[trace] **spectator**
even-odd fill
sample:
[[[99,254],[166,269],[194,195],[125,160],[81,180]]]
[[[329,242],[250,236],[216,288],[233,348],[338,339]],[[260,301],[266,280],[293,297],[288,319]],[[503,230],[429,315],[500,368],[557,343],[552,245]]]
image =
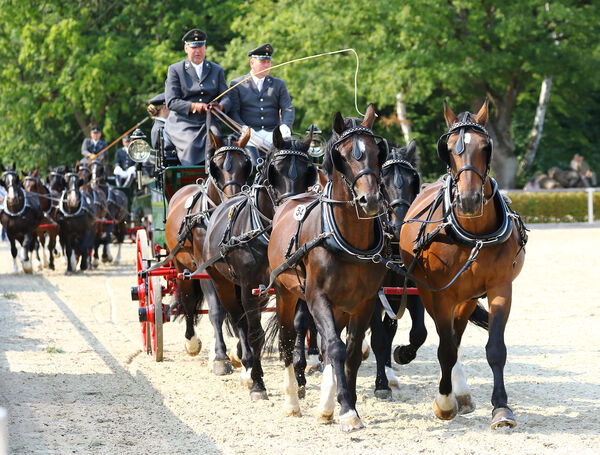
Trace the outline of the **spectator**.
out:
[[[584,159],[583,155],[576,152],[570,164],[572,169],[578,172],[584,182],[586,186],[597,186],[596,173],[592,172],[588,164]]]

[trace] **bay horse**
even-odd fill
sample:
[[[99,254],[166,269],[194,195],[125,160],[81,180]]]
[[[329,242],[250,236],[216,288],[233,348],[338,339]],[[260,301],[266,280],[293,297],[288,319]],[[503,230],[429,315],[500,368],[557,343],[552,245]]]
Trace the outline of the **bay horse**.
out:
[[[300,415],[297,380],[294,374],[293,357],[295,338],[294,318],[298,301],[305,300],[323,340],[325,369],[323,373],[318,418],[324,424],[332,421],[336,394],[341,407],[339,421],[344,432],[362,429],[363,424],[356,410],[356,377],[362,358],[362,343],[374,310],[378,292],[385,275],[385,267],[372,261],[385,250],[386,242],[379,214],[382,206],[380,188],[380,169],[386,158],[386,150],[377,143],[372,128],[375,118],[374,105],[369,105],[363,120],[350,117],[344,119],[338,111],[334,116],[332,136],[328,142],[324,160],[329,179],[321,195],[291,198],[276,213],[268,250],[269,264],[273,271],[271,279],[276,292],[280,350],[285,364],[284,376],[285,414],[292,416]],[[339,337],[344,323],[347,331],[347,346]]]
[[[37,194],[26,192],[14,164],[5,169],[0,163],[1,178],[0,184],[7,190],[0,214],[0,221],[10,242],[11,254],[13,258],[13,273],[18,273],[17,260],[17,251],[16,240],[22,245],[21,258],[24,273],[32,273],[33,269],[29,256],[33,251],[36,243],[36,230],[42,219],[43,215]]]
[[[209,129],[209,147],[206,154],[206,161],[208,169],[208,179],[200,184],[187,185],[179,189],[170,199],[165,227],[165,234],[168,250],[172,251],[180,242],[184,242],[172,261],[178,271],[193,270],[204,261],[204,239],[211,214],[218,205],[239,193],[247,181],[252,171],[252,161],[249,153],[245,148],[250,138],[249,129],[238,141],[236,136],[232,135],[222,138],[216,135]],[[233,369],[224,353],[225,347],[222,330],[222,324],[225,318],[224,311],[219,303],[212,283],[208,280],[177,280],[176,302],[173,306],[179,314],[184,314],[186,323],[185,340],[185,348],[188,355],[195,356],[200,352],[201,343],[196,336],[194,326],[197,320],[197,313],[205,297],[209,305],[209,317],[214,328],[217,353],[213,363],[213,372],[218,375],[231,374]]]
[[[65,174],[65,188],[60,197],[56,219],[59,225],[61,242],[65,247],[65,255],[67,259],[67,274],[72,274],[76,265],[76,256],[81,257],[80,269],[84,272],[88,267],[88,262],[91,257],[91,252],[94,246],[96,211],[92,197],[88,192],[81,188],[84,184],[83,179],[73,170]]]
[[[44,216],[40,225],[36,231],[38,242],[42,250],[42,254],[43,262],[39,265],[53,270],[54,270],[54,250],[56,246],[56,239],[58,235],[59,228],[55,220],[57,204],[59,193],[48,188],[39,177],[37,168],[33,171],[31,171],[23,178],[23,184],[25,191],[33,192],[37,194],[40,202],[40,207]],[[36,248],[36,258],[39,263],[39,255],[38,248]],[[46,247],[48,250],[48,257],[46,254]]]
[[[106,203],[106,215],[107,221],[111,223],[104,228],[104,236],[101,241],[103,245],[103,260],[116,264],[120,264],[121,253],[121,249],[127,230],[127,222],[129,218],[128,201],[126,194],[124,192],[109,185],[107,181],[104,163],[99,160],[94,160],[90,165],[90,173],[91,171],[90,184],[91,188],[95,191],[102,192]],[[116,256],[113,261],[109,248],[111,233],[115,237],[118,247]],[[97,259],[97,249],[95,253]]]
[[[413,222],[403,224],[400,241],[402,259],[416,280],[419,293],[427,311],[434,320],[439,337],[438,358],[441,370],[438,394],[434,402],[434,412],[438,418],[446,420],[454,418],[459,413],[467,413],[475,408],[458,356],[458,351],[467,322],[476,308],[478,298],[487,294],[489,306],[489,334],[486,350],[487,359],[493,373],[494,383],[491,402],[493,406],[491,428],[516,425],[515,417],[508,406],[503,374],[506,358],[504,331],[510,310],[512,297],[512,282],[522,269],[525,255],[526,229],[518,215],[510,209],[498,189],[498,183],[489,175],[492,152],[492,141],[485,127],[488,119],[487,99],[475,116],[467,111],[456,116],[444,100],[444,115],[448,129],[438,141],[438,156],[447,165],[449,173],[437,182],[426,187],[413,202],[405,218]],[[420,219],[427,212],[427,220]]]
[[[215,261],[207,269],[221,303],[228,313],[240,345],[242,370],[242,381],[250,390],[251,400],[268,399],[263,377],[261,358],[265,335],[261,322],[261,313],[268,301],[268,296],[253,295],[253,290],[268,281],[269,269],[267,253],[272,218],[278,205],[285,199],[307,191],[317,181],[317,171],[307,152],[312,138],[312,132],[301,140],[283,138],[278,126],[273,132],[273,145],[264,163],[260,164],[255,183],[250,189],[218,206],[212,216],[206,234],[204,245],[205,260]]]

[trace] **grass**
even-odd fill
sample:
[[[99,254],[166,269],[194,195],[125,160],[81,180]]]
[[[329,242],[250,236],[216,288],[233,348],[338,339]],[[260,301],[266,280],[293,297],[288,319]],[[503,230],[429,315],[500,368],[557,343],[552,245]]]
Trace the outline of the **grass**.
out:
[[[17,294],[13,293],[4,293],[2,297],[8,300],[14,300],[18,298]]]
[[[59,348],[57,348],[53,346],[49,346],[44,349],[44,350],[46,353],[53,354],[57,354],[64,353],[65,351]]]

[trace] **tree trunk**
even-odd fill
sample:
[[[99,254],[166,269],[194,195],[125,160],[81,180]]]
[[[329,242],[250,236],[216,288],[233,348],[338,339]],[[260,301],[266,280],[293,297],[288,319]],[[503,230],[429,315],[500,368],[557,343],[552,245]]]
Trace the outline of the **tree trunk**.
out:
[[[494,107],[493,114],[488,123],[488,129],[493,141],[493,151],[491,167],[494,177],[498,183],[500,189],[511,189],[515,187],[515,183],[518,166],[518,162],[514,154],[514,143],[511,134],[510,129],[512,118],[512,114],[519,90],[517,83],[507,87],[503,95],[497,98],[488,92],[488,95]]]
[[[541,87],[538,105],[526,152],[524,157],[519,164],[518,175],[521,175],[529,170],[535,158],[542,135],[546,110],[549,102],[552,80],[552,76],[546,76],[543,81]]]
[[[398,92],[396,96],[396,110],[398,118],[400,122],[404,138],[406,144],[408,144],[410,140],[411,130],[410,122],[407,118],[406,111],[406,106],[403,97],[402,93]]]

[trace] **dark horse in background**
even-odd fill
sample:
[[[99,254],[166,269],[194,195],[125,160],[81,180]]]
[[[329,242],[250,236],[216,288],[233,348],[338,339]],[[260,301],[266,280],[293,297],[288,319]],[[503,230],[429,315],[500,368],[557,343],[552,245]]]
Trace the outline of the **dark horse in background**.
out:
[[[37,168],[27,173],[23,180],[23,186],[26,191],[38,194],[41,209],[44,215],[41,223],[36,232],[38,242],[35,249],[36,261],[34,261],[34,268],[37,266],[40,270],[44,267],[54,270],[54,251],[59,230],[58,225],[54,220],[57,206],[57,202],[60,195],[56,192],[52,192],[42,181],[39,177]],[[39,250],[41,246],[43,262],[40,263]],[[46,253],[46,247],[48,250],[48,257]]]
[[[101,240],[103,247],[103,258],[115,264],[119,264],[121,256],[121,247],[127,232],[127,222],[129,218],[128,202],[126,194],[121,190],[113,188],[107,182],[104,164],[98,160],[94,160],[90,165],[90,170],[91,174],[90,183],[91,188],[95,191],[102,192],[106,203],[106,218],[109,223],[103,231],[103,236]],[[118,248],[116,256],[113,261],[109,249],[110,238],[112,232],[117,242]],[[97,248],[94,253],[97,260]]]
[[[21,262],[25,273],[31,273],[33,269],[29,255],[35,247],[36,241],[36,231],[43,217],[37,193],[26,192],[14,164],[6,169],[0,164],[1,177],[0,184],[7,190],[0,214],[0,220],[10,243],[11,253],[13,260],[13,273],[18,273],[17,260],[17,252],[16,240],[22,245]]]
[[[249,152],[245,148],[250,138],[250,130],[246,132],[239,141],[232,135],[223,139],[214,135],[209,127],[209,147],[206,154],[206,163],[208,167],[208,179],[201,184],[186,185],[178,190],[169,201],[167,221],[165,225],[165,233],[168,250],[173,251],[179,243],[184,242],[172,261],[179,272],[186,270],[194,271],[204,260],[203,246],[209,219],[216,207],[241,191],[252,171],[252,163]],[[215,290],[210,280],[177,280],[177,290],[174,307],[185,316],[186,325],[185,338],[185,348],[189,355],[194,356],[198,354],[201,348],[201,343],[196,336],[194,326],[204,297],[209,303],[209,316],[215,330],[217,345],[224,347],[223,335],[221,327],[225,316],[216,296]],[[232,364],[227,364],[222,357],[228,358],[224,354],[213,362],[213,371],[219,375],[233,373]]]
[[[332,136],[328,142],[324,162],[329,178],[322,195],[293,198],[279,209],[273,221],[273,229],[268,251],[270,268],[275,272],[281,267],[291,266],[272,279],[277,297],[277,314],[280,348],[285,366],[284,375],[285,411],[286,415],[299,415],[298,386],[292,365],[296,335],[294,321],[298,300],[305,300],[323,339],[325,369],[323,373],[318,418],[320,422],[329,423],[333,417],[336,395],[341,407],[339,418],[343,432],[362,428],[363,424],[356,410],[356,378],[362,358],[362,343],[376,304],[377,294],[385,275],[385,266],[373,262],[374,256],[382,253],[385,247],[385,237],[379,216],[382,205],[380,189],[380,169],[386,158],[386,149],[380,147],[372,130],[376,112],[370,104],[362,122],[355,118],[342,118],[339,112],[334,115]],[[347,346],[339,336],[345,323],[347,333]],[[300,253],[301,259],[290,264],[295,251]]]
[[[89,193],[81,188],[84,183],[76,172],[72,171],[65,174],[64,178],[66,187],[61,196],[58,207],[56,218],[60,228],[60,236],[61,242],[65,247],[65,253],[67,260],[67,274],[71,274],[76,266],[78,256],[81,260],[80,267],[82,271],[87,269],[93,247],[94,247],[96,212],[92,197]]]
[[[317,171],[307,152],[312,138],[311,133],[301,141],[294,139],[283,139],[280,131],[277,127],[273,133],[273,146],[264,163],[259,166],[256,182],[249,190],[221,204],[212,215],[206,234],[204,246],[205,259],[220,258],[207,269],[216,290],[219,300],[228,313],[240,344],[242,368],[242,381],[250,390],[251,400],[267,399],[268,395],[264,384],[261,358],[265,335],[261,322],[262,309],[267,305],[268,296],[254,295],[252,291],[268,281],[269,269],[267,254],[271,224],[276,207],[285,199],[307,191],[317,180]]]
[[[510,209],[499,192],[497,183],[489,175],[492,152],[492,141],[485,127],[488,117],[487,100],[476,115],[466,112],[457,116],[444,102],[444,115],[449,130],[438,140],[438,156],[448,166],[449,174],[439,181],[428,186],[419,194],[406,215],[408,219],[419,218],[423,221],[403,225],[400,241],[403,262],[415,278],[420,296],[427,311],[434,320],[439,337],[438,358],[441,369],[439,392],[434,402],[435,415],[441,419],[452,419],[459,413],[471,412],[474,408],[470,391],[465,379],[464,371],[458,359],[458,351],[465,328],[478,303],[478,298],[487,294],[489,309],[489,336],[486,348],[487,359],[493,373],[494,381],[492,397],[492,428],[517,425],[514,416],[508,405],[503,374],[506,358],[504,331],[510,310],[512,297],[512,282],[522,269],[525,255],[526,230],[519,216]],[[425,218],[433,222],[424,222]]]

